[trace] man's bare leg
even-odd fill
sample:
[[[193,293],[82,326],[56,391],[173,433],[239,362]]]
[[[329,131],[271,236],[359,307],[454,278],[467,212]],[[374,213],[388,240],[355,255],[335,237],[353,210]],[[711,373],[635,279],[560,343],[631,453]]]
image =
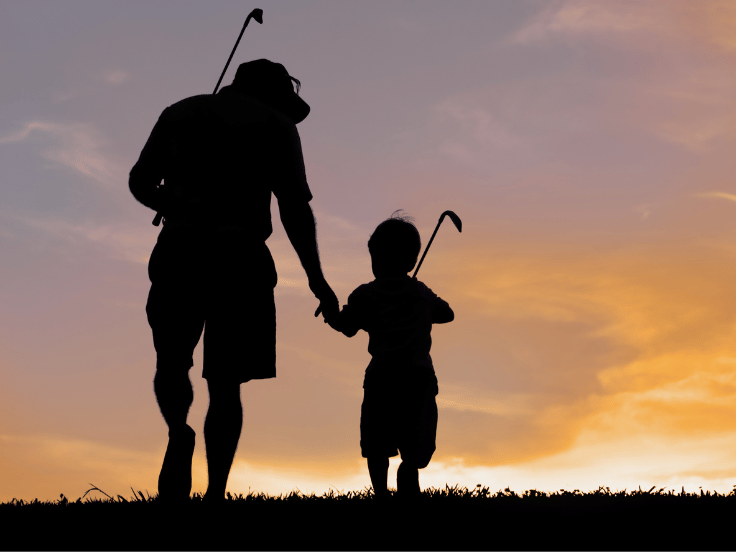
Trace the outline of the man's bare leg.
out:
[[[389,463],[389,459],[380,457],[371,457],[367,459],[369,473],[376,498],[379,499],[384,499],[388,497],[387,478]]]
[[[228,478],[242,429],[243,415],[240,393],[240,383],[232,383],[212,382],[208,381],[208,386],[210,397],[210,403],[204,426],[204,431],[208,470],[208,488],[204,499],[216,501],[224,498]]]
[[[186,370],[157,370],[154,380],[154,391],[162,414],[169,428],[169,440],[158,482],[159,497],[166,501],[183,501],[188,499],[192,484],[191,477],[191,465],[195,442],[195,432],[186,423],[188,412],[193,400],[193,389]]]
[[[181,430],[186,424],[188,413],[193,401],[193,388],[187,371],[157,370],[154,380],[154,391],[162,414],[170,430]]]

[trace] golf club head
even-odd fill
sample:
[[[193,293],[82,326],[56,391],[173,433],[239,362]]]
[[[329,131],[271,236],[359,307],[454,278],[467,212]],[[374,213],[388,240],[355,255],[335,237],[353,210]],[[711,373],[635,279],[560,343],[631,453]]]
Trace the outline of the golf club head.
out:
[[[455,226],[459,232],[462,232],[462,222],[460,218],[452,211],[448,211],[443,212],[442,217],[449,216]]]
[[[259,24],[263,24],[263,10],[257,8],[252,11],[249,15],[249,17],[251,17],[256,20]]]

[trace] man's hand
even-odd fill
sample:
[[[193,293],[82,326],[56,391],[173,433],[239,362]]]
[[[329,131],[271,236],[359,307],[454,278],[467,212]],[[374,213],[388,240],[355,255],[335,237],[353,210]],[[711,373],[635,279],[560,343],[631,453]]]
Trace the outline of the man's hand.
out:
[[[315,313],[316,318],[321,312],[325,318],[325,322],[335,319],[339,314],[339,302],[335,294],[325,279],[317,281],[310,281],[309,285],[316,298],[321,302]]]

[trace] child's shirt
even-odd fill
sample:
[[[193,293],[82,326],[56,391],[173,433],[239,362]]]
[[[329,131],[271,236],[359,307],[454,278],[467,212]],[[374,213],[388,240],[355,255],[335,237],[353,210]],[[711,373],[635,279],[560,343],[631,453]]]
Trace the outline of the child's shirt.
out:
[[[360,286],[351,293],[339,316],[339,330],[350,338],[362,329],[369,334],[368,350],[372,358],[365,375],[386,370],[407,369],[417,368],[425,373],[435,374],[430,354],[432,323],[441,323],[451,321],[454,315],[448,303],[436,295],[424,284],[407,275],[399,278],[380,278]]]

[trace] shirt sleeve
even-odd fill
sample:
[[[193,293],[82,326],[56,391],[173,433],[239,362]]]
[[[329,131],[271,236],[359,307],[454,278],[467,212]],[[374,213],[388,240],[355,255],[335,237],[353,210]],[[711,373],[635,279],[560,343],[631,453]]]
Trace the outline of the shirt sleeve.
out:
[[[162,113],[154,126],[152,131],[142,151],[138,160],[132,170],[139,171],[147,177],[155,177],[159,183],[164,177],[166,162],[169,148],[167,126],[168,107]]]
[[[363,322],[364,314],[362,306],[364,301],[359,287],[348,298],[348,302],[342,309],[339,316],[339,328],[342,333],[348,337],[352,337],[361,329],[365,329]]]
[[[170,152],[168,123],[167,119],[168,107],[162,113],[155,125],[137,161],[129,173],[129,186],[136,199],[145,205],[155,210],[160,211],[166,207],[166,201],[164,191],[160,185],[165,176],[168,164],[168,157]]]
[[[421,292],[424,297],[428,301],[432,320],[432,323],[445,323],[454,319],[454,313],[449,304],[438,296],[429,288],[425,284],[421,283]]]
[[[273,146],[275,151],[275,158],[272,191],[279,201],[302,201],[309,202],[313,197],[307,182],[305,167],[300,137],[296,127],[293,123],[281,122],[276,129]]]

